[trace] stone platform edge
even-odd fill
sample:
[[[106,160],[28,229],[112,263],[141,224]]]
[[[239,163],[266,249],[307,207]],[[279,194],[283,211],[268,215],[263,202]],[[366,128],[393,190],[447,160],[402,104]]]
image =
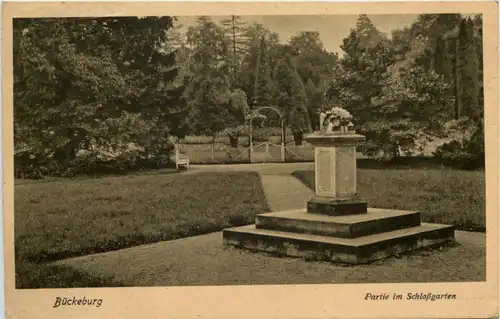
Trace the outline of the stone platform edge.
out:
[[[419,226],[353,239],[350,239],[284,232],[261,229],[257,229],[254,225],[232,228],[223,230],[223,240],[224,244],[251,250],[272,253],[283,256],[306,258],[312,260],[318,260],[351,264],[363,264],[389,257],[394,255],[427,247],[437,247],[455,241],[455,226],[423,223]]]
[[[255,221],[256,228],[263,229],[295,233],[299,233],[344,238],[355,238],[406,228],[417,226],[421,225],[421,219],[420,212],[416,211],[381,210],[369,209],[367,214],[350,218],[347,216],[335,216],[310,214],[305,210],[285,211],[272,213],[260,214],[256,216]]]
[[[333,198],[315,195],[307,201],[307,212],[315,214],[320,214],[334,216],[348,215],[359,214],[366,214],[368,209],[368,205],[366,201],[356,196],[348,198]]]

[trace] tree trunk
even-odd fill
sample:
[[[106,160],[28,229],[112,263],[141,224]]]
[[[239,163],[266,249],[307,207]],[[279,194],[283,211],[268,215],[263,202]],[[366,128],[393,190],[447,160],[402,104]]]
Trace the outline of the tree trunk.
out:
[[[313,127],[311,115],[309,112],[307,106],[304,110],[304,116],[306,117],[307,131],[308,132],[309,132],[313,131]]]
[[[254,84],[253,101],[253,107],[255,107],[259,101],[258,100],[259,93],[258,90],[259,76],[259,72],[261,53],[261,48],[259,43],[257,58],[255,70]]]
[[[216,136],[213,136],[212,139],[212,161],[215,161],[215,144]]]
[[[396,144],[393,151],[393,157],[394,155],[393,162],[397,163],[396,164],[396,168],[398,169],[400,168],[401,156],[400,150],[399,148],[399,144]]]
[[[287,141],[287,133],[288,121],[284,119],[283,122],[283,131],[282,136],[284,145],[286,145]]]
[[[460,64],[459,51],[459,43],[458,38],[455,42],[455,58],[453,72],[454,81],[455,111],[455,119],[459,119],[460,115],[461,104],[459,90],[460,86],[459,81],[459,68]]]
[[[230,145],[233,148],[237,148],[238,146],[239,139],[239,135],[237,134],[229,134],[228,137],[229,137]]]
[[[300,131],[293,131],[292,134],[293,132],[294,141],[296,146],[301,146],[303,141],[303,131],[299,130]]]
[[[232,19],[232,28],[233,48],[233,53],[232,57],[233,61],[233,81],[236,81],[237,77],[237,69],[236,64],[237,60],[236,43],[236,30],[235,21],[235,17],[233,14]]]

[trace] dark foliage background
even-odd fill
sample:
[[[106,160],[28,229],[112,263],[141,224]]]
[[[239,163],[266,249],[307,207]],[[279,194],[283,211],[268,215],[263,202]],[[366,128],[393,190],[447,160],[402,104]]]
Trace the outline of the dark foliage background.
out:
[[[275,106],[283,115],[286,128],[296,145],[302,145],[304,134],[319,128],[318,111],[335,105],[344,107],[353,114],[357,130],[368,138],[361,150],[365,155],[385,159],[418,154],[426,144],[436,139],[448,140],[433,155],[444,164],[469,169],[484,167],[482,20],[480,15],[466,16],[456,14],[422,15],[410,26],[392,32],[391,38],[380,32],[366,15],[360,15],[356,25],[343,40],[341,57],[324,49],[318,32],[302,31],[285,43],[280,43],[278,34],[260,24],[249,24],[236,15],[217,23],[209,17],[201,17],[182,34],[174,17],[50,18],[14,20],[14,124],[16,176],[33,178],[49,175],[69,176],[99,172],[118,173],[133,170],[165,167],[170,164],[174,138],[182,139],[191,135],[210,137],[213,145],[221,136],[228,137],[230,147],[238,148],[242,136],[248,136],[248,119],[257,106]],[[279,127],[279,120],[270,116],[265,120],[254,118],[255,126]]]

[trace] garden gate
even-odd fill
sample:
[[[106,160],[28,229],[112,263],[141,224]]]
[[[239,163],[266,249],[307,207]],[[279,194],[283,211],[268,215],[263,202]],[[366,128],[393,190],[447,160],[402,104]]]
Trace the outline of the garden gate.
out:
[[[279,145],[269,142],[264,142],[256,145],[253,145],[250,153],[251,157],[250,162],[283,162],[285,161],[283,145]]]
[[[249,128],[249,148],[240,154],[237,158],[241,156],[248,152],[249,156],[250,163],[259,162],[285,162],[285,154],[284,131],[284,124],[283,117],[280,111],[276,107],[268,106],[261,106],[255,108],[247,117]],[[280,121],[281,129],[281,146],[270,142],[263,142],[254,146],[253,141],[253,127],[252,120],[260,115],[259,112],[263,110],[269,110],[275,112],[278,116]]]

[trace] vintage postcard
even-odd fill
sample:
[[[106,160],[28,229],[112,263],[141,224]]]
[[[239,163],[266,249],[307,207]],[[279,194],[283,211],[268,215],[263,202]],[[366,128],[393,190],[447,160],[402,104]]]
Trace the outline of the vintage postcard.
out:
[[[2,21],[2,69],[3,211],[7,318],[491,318],[498,317],[498,4],[491,2],[178,2],[124,2],[4,3]]]

